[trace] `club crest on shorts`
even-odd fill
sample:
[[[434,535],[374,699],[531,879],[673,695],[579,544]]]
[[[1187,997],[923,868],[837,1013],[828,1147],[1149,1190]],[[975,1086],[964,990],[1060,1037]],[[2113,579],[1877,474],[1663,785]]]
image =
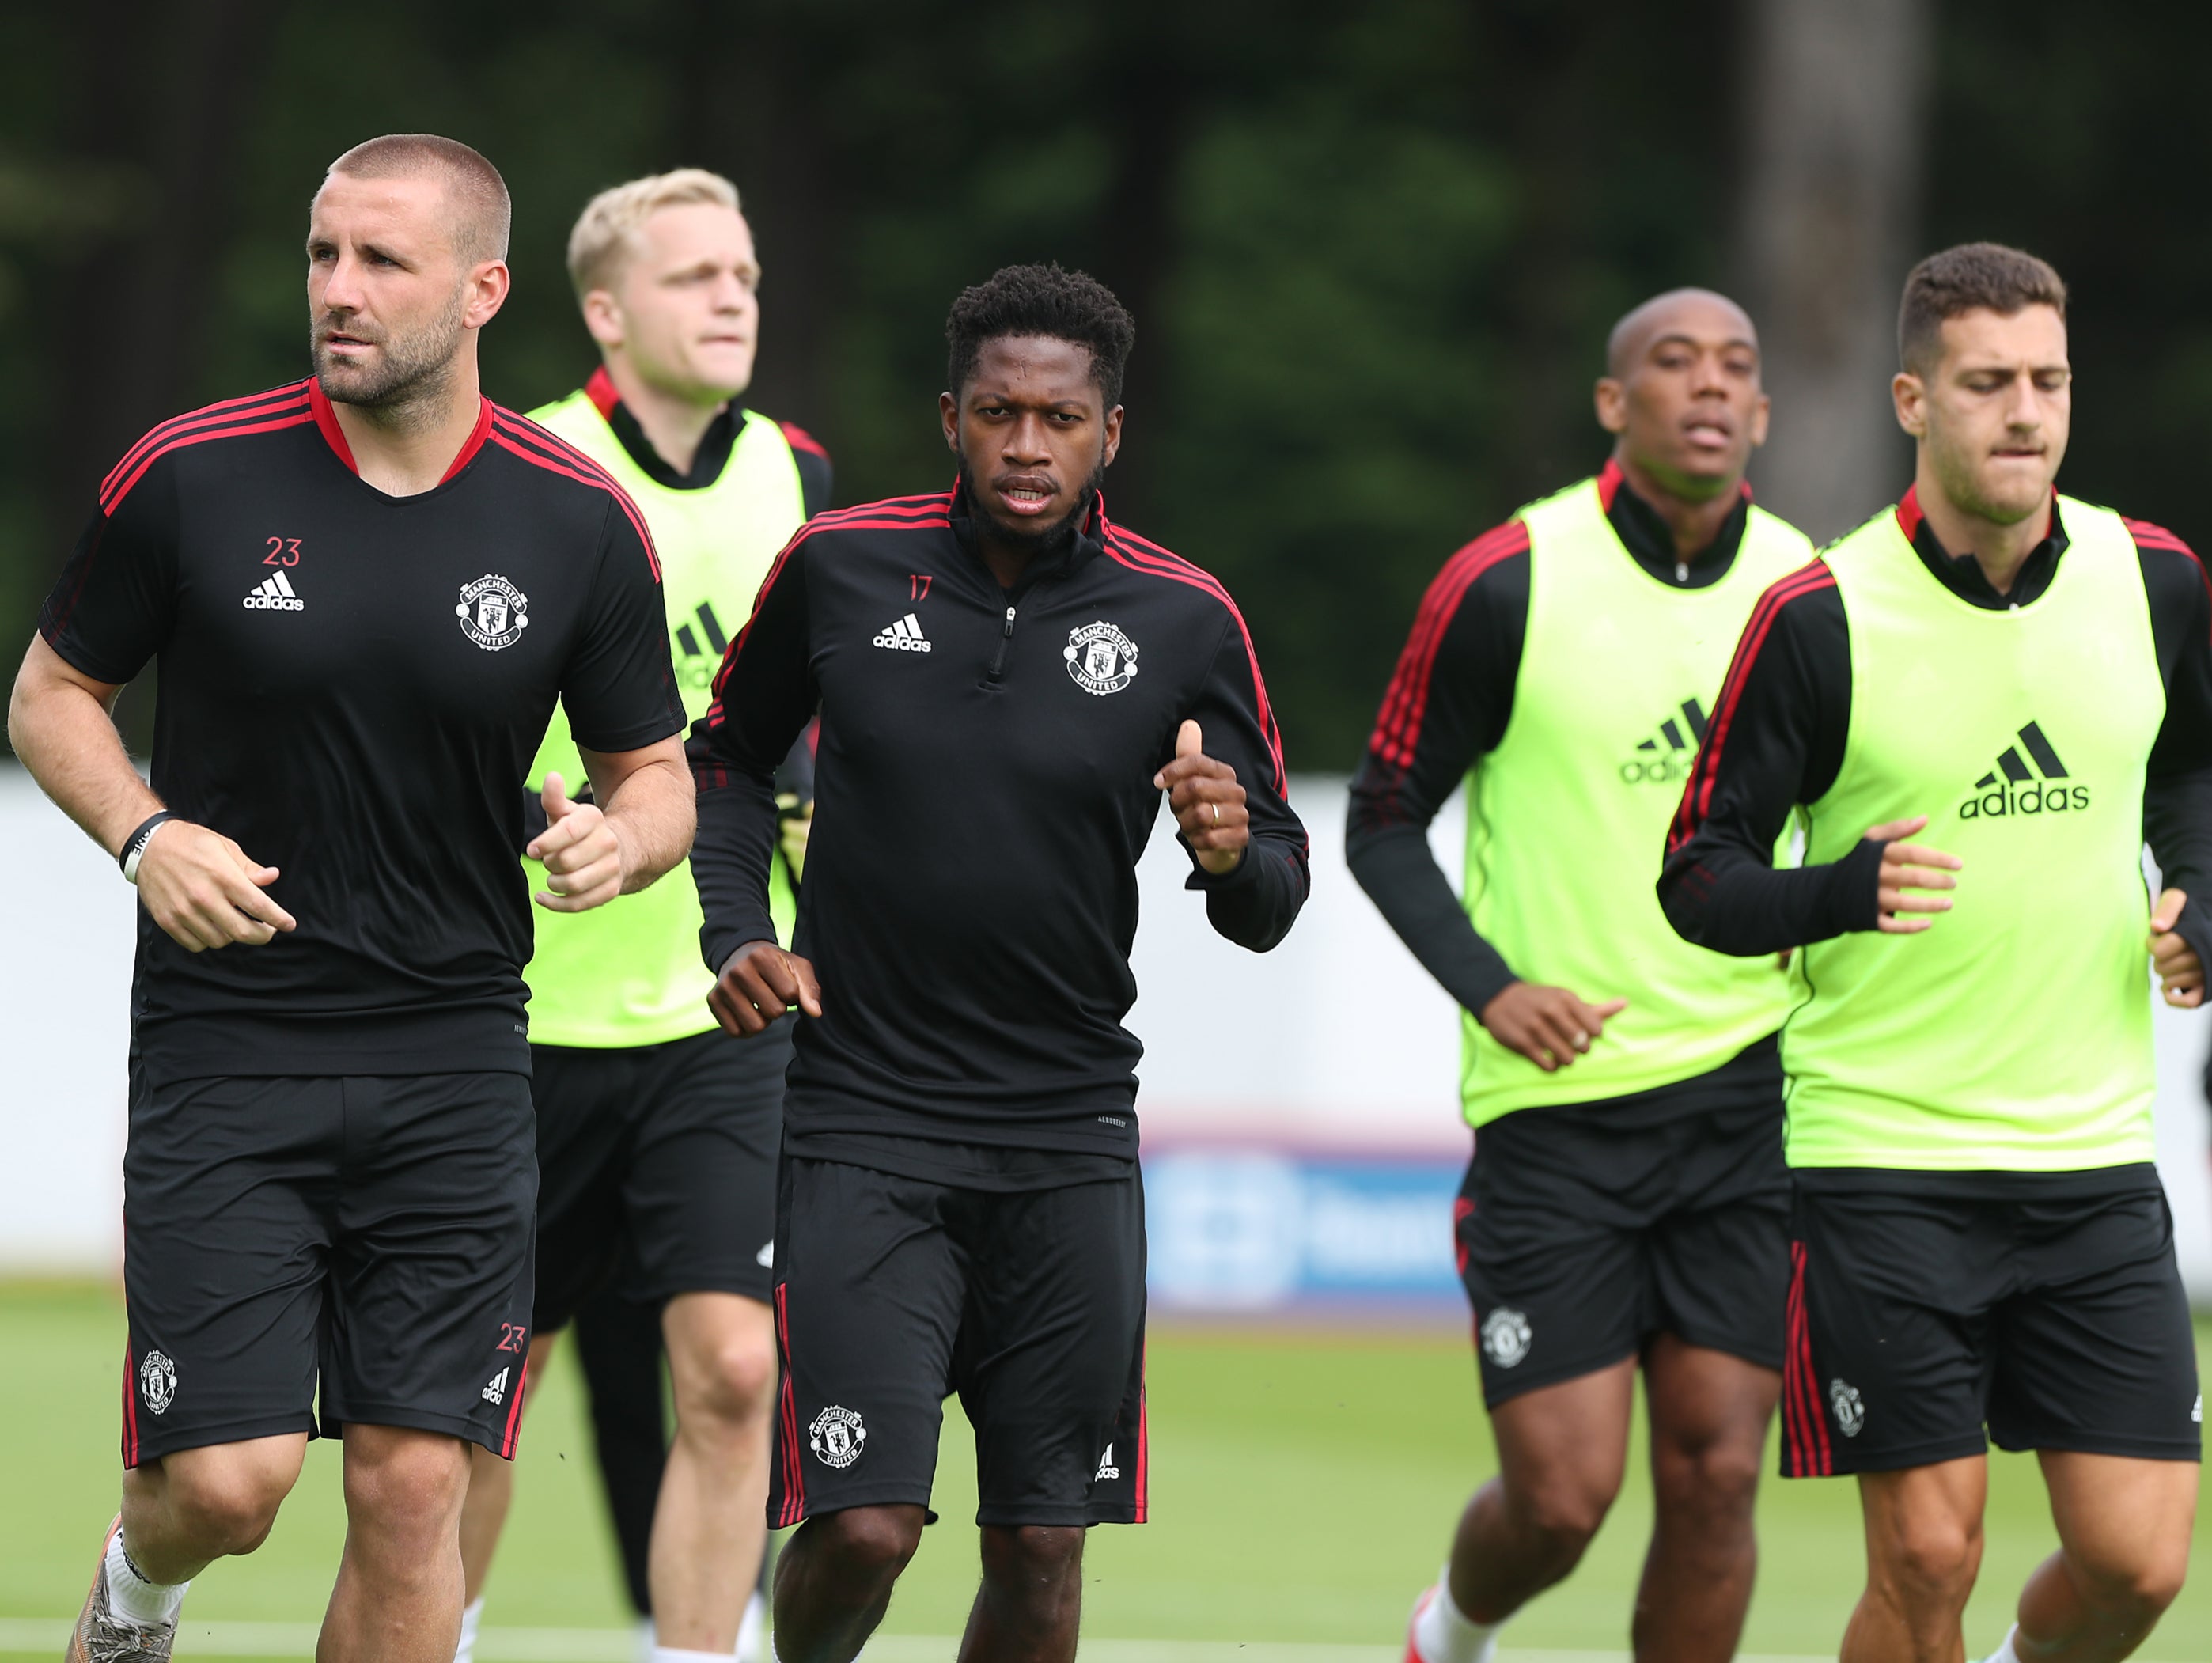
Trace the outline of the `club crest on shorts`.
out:
[[[526,596],[502,575],[489,573],[461,586],[455,611],[465,635],[476,645],[487,651],[500,651],[514,643],[528,624]]]
[[[1498,1307],[1484,1320],[1480,1332],[1482,1350],[1495,1366],[1504,1369],[1514,1368],[1527,1356],[1532,1345],[1533,1331],[1525,1314],[1509,1307]]]
[[[1099,697],[1122,690],[1136,675],[1138,648],[1117,627],[1101,620],[1073,629],[1063,653],[1071,678],[1086,692]]]
[[[860,1414],[834,1404],[822,1411],[810,1425],[810,1447],[816,1456],[830,1467],[841,1470],[850,1467],[861,1455],[867,1435]]]
[[[151,1412],[157,1416],[165,1412],[174,1399],[177,1384],[177,1369],[173,1361],[160,1350],[149,1352],[142,1361],[138,1371],[138,1383],[142,1398]]]
[[[1829,1398],[1834,1419],[1840,1432],[1846,1437],[1855,1437],[1863,1428],[1865,1419],[1865,1409],[1861,1395],[1856,1388],[1838,1378],[1830,1381]]]

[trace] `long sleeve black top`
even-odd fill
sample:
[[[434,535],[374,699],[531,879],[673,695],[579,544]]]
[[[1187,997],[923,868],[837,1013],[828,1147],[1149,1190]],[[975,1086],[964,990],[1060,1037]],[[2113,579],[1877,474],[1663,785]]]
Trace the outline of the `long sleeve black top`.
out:
[[[745,942],[770,938],[767,877],[775,833],[773,772],[817,707],[817,808],[795,941],[819,973],[824,1015],[800,1023],[785,1104],[787,1132],[896,1135],[1018,1149],[1134,1154],[1137,1041],[1121,1024],[1136,992],[1129,962],[1138,914],[1137,864],[1161,809],[1152,775],[1171,758],[1180,722],[1199,721],[1206,753],[1228,763],[1248,793],[1252,838],[1243,860],[1226,876],[1190,871],[1218,933],[1257,951],[1283,938],[1309,892],[1306,838],[1287,803],[1279,738],[1248,631],[1224,589],[1200,569],[1111,522],[1095,499],[1076,531],[1006,590],[978,555],[964,491],[959,489],[818,516],[784,550],[724,663],[714,706],[693,731],[701,825],[692,859],[706,919],[702,949],[714,968]]]
[[[1429,825],[1476,762],[1500,743],[1510,717],[1524,641],[1529,597],[1529,537],[1517,519],[1493,529],[1453,555],[1427,591],[1382,706],[1382,714],[1350,791],[1346,857],[1355,877],[1418,960],[1465,1009],[1477,1015],[1517,976],[1492,944],[1478,933],[1426,841]],[[1689,561],[1680,558],[1669,527],[1609,461],[1598,479],[1608,519],[1629,555],[1660,581],[1686,587],[1705,587],[1724,578],[1735,559],[1748,518],[1749,494],[1745,492],[1709,547]],[[1408,762],[1402,762],[1404,722],[1393,715],[1419,709]]]
[[[1684,938],[1719,951],[1750,956],[1875,927],[1881,844],[1865,841],[1837,862],[1777,871],[1771,854],[1793,808],[1817,801],[1832,785],[1843,762],[1852,695],[1849,629],[1842,598],[1823,561],[1770,588],[1747,628],[1716,713],[1715,735],[1699,753],[1669,842],[1658,892],[1664,911]],[[2212,588],[2196,555],[2169,531],[2131,519],[2167,708],[2148,761],[2143,808],[2144,835],[2167,883],[2190,895],[2177,928],[2203,959],[2212,965]],[[2033,604],[2047,591],[2068,549],[2066,531],[2054,506],[2049,537],[2031,552],[2008,594],[1997,594],[1971,554],[1954,556],[1941,545],[1909,491],[1896,513],[1927,569],[1961,599],[1990,610]]]

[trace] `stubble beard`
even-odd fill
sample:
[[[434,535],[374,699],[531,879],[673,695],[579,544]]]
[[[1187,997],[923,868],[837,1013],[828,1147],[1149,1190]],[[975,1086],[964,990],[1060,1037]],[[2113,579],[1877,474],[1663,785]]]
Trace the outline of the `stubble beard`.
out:
[[[1984,480],[1972,461],[1965,456],[1938,457],[1937,471],[1954,507],[1989,524],[2010,526],[2037,513],[2049,499],[2051,483],[2048,480],[2032,489],[2008,480],[1994,490]]]
[[[465,294],[457,288],[446,308],[419,329],[402,335],[386,331],[372,343],[381,349],[373,365],[359,366],[338,362],[327,353],[321,337],[328,326],[355,333],[328,315],[311,325],[311,352],[317,373],[327,398],[367,411],[388,426],[404,427],[414,414],[434,410],[451,384],[464,331]]]

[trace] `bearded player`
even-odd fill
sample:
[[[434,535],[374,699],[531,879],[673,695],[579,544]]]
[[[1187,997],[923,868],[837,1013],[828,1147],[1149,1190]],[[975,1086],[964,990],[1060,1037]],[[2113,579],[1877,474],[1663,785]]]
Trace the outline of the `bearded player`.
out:
[[[643,888],[683,858],[695,819],[652,542],[634,504],[597,464],[478,391],[477,340],[508,293],[507,189],[485,158],[454,141],[421,134],[370,140],[333,162],[312,203],[306,251],[314,375],[163,423],[119,460],[46,610],[15,689],[10,736],[33,774],[139,888],[125,1191],[128,1355],[123,1392],[123,1507],[67,1652],[75,1663],[170,1654],[186,1587],[211,1561],[260,1546],[318,1432],[343,1435],[346,1544],[317,1650],[325,1663],[447,1663],[464,1604],[458,1525],[473,1445],[512,1458],[525,1394],[538,1178],[521,968],[531,951],[531,887],[517,864],[527,769],[557,701],[567,710],[591,804],[544,780],[540,904],[577,913]],[[160,664],[151,785],[135,772],[106,714],[122,685]]]

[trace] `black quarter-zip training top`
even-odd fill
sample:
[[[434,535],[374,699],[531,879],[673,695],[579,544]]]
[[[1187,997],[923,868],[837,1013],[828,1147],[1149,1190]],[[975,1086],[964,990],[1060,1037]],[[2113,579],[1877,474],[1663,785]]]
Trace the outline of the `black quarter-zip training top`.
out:
[[[713,968],[747,941],[772,938],[767,881],[775,833],[773,771],[817,707],[817,809],[793,944],[820,975],[823,1017],[801,1023],[785,1105],[787,1132],[819,1148],[824,1133],[922,1138],[1012,1149],[1134,1155],[1137,1041],[1121,1024],[1137,992],[1128,961],[1139,916],[1136,867],[1162,806],[1152,777],[1171,759],[1180,722],[1199,721],[1206,754],[1230,764],[1247,792],[1252,838],[1243,861],[1224,877],[1191,871],[1217,932],[1255,951],[1272,948],[1289,930],[1310,888],[1305,835],[1286,801],[1280,742],[1248,631],[1227,592],[1203,570],[1110,522],[1095,497],[1073,532],[1006,590],[977,553],[964,489],[869,504],[811,520],[781,555],[721,669],[715,704],[693,731],[700,821],[693,861],[705,915],[702,949]]]

